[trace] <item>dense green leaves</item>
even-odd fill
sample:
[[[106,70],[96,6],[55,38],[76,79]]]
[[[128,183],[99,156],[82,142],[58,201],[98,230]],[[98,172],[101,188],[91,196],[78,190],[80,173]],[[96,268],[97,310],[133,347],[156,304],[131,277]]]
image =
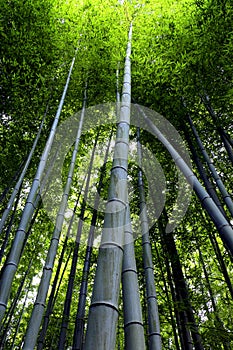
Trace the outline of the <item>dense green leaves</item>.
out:
[[[175,1],[171,0],[161,1],[143,0],[121,1],[84,0],[79,2],[72,0],[24,0],[0,0],[1,11],[0,20],[1,53],[0,62],[0,94],[1,98],[0,153],[1,172],[0,189],[1,194],[8,186],[12,189],[15,182],[14,175],[23,163],[30,150],[47,106],[47,113],[41,138],[24,181],[3,262],[9,253],[31,183],[54,118],[74,52],[77,47],[77,57],[61,119],[65,120],[81,109],[84,87],[87,80],[88,92],[88,106],[116,101],[116,68],[120,69],[119,80],[122,87],[124,59],[129,23],[133,19],[134,30],[131,59],[132,65],[132,100],[163,114],[174,125],[181,135],[188,134],[213,186],[213,181],[187,121],[187,114],[190,114],[206,149],[228,191],[232,195],[232,166],[220,136],[221,127],[233,139],[232,114],[233,5],[231,0]],[[194,196],[192,202],[182,223],[173,234],[175,244],[189,294],[195,320],[202,338],[205,349],[230,349],[233,343],[231,282],[233,275],[231,260],[214,227]],[[10,296],[11,304],[17,296],[18,302],[12,314],[9,306],[1,332],[6,334],[5,348],[10,349],[14,341],[16,348],[21,346],[30,316],[54,226],[49,219],[45,210],[41,208],[28,235],[28,242],[22,255]],[[184,300],[178,300],[172,258],[168,256],[161,232],[149,212],[151,222],[152,250],[161,327],[163,349],[177,349],[179,325],[178,319],[185,309]],[[163,169],[166,179],[166,211],[170,214],[177,195],[177,176],[174,164],[169,154],[157,140],[146,132],[141,132],[142,144],[155,155]],[[69,203],[69,210],[73,209],[87,168],[97,128],[82,136]],[[62,316],[62,311],[71,263],[71,258],[61,279],[45,342],[45,349],[56,348]],[[107,143],[110,132],[107,128],[101,130],[101,136],[90,194],[93,199],[102,168],[105,172],[104,186],[101,196],[106,201],[110,175],[111,161],[110,156],[106,168],[102,164],[104,149],[103,144]],[[67,340],[67,346],[71,346],[78,301],[79,288],[84,261],[85,248],[81,246],[74,286]],[[134,191],[131,199],[131,214],[134,227],[138,226],[139,198],[137,187],[137,165],[129,163],[129,178]],[[147,325],[145,286],[142,265],[142,252],[140,246],[140,237],[136,237],[135,248],[145,329]],[[97,252],[94,247],[88,287],[87,302],[89,306],[93,284]],[[63,269],[72,246],[77,227],[76,218],[64,257]],[[67,214],[55,263],[56,270],[70,216]],[[94,209],[88,203],[84,218],[86,235]],[[120,320],[118,332],[118,341],[123,349],[122,311],[120,306]],[[71,152],[65,158],[62,179],[65,184]],[[230,216],[216,188],[217,194],[229,220]],[[97,226],[102,226],[103,213],[99,211]],[[10,196],[10,191],[1,205],[2,213]],[[201,177],[193,161],[194,171],[201,182]],[[0,243],[4,242],[6,231],[5,227]],[[19,294],[20,283],[25,278],[22,288]],[[77,216],[80,216],[80,204],[77,209]],[[134,143],[134,129],[130,137]],[[87,319],[88,308],[84,313]],[[211,116],[210,107],[215,114]]]

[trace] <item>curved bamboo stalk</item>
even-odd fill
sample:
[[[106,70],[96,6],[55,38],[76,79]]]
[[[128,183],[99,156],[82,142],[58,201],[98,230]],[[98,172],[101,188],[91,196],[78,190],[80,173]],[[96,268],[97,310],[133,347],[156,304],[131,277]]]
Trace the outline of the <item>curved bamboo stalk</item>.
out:
[[[120,111],[120,119],[117,128],[117,133],[112,170],[111,173],[107,207],[106,209],[101,243],[99,251],[95,280],[89,313],[86,338],[84,348],[86,350],[100,349],[104,347],[107,349],[115,349],[118,313],[118,304],[123,255],[125,215],[125,209],[127,205],[126,191],[127,185],[128,151],[130,115],[131,93],[131,73],[130,62],[132,29],[132,23],[129,30],[128,41],[126,54],[122,98],[122,103]]]
[[[38,290],[37,297],[33,309],[27,330],[23,347],[24,350],[30,350],[34,348],[36,342],[44,311],[46,299],[48,291],[53,268],[54,262],[56,255],[61,231],[64,219],[64,216],[67,205],[68,197],[70,191],[75,164],[76,159],[78,151],[84,117],[86,104],[86,90],[85,88],[84,101],[81,116],[77,133],[76,139],[69,170],[65,187],[60,206],[57,216],[56,221],[55,227],[48,252],[46,262],[44,267],[42,276]]]
[[[145,341],[143,324],[138,281],[137,271],[135,258],[134,241],[132,229],[131,225],[130,212],[129,205],[126,210],[126,223],[128,223],[125,227],[125,240],[123,260],[122,275],[123,306],[124,314],[125,350],[129,350],[133,349],[136,350],[141,350],[145,349]]]
[[[194,135],[197,141],[197,143],[208,166],[211,172],[216,184],[218,187],[221,193],[225,203],[228,209],[232,216],[233,218],[233,203],[230,196],[225,187],[213,164],[207,152],[206,151],[204,146],[194,125],[192,120],[190,116],[188,114],[188,120]]]
[[[138,181],[140,204],[140,215],[142,236],[143,258],[144,271],[145,275],[146,289],[147,298],[148,314],[149,338],[149,350],[162,350],[159,316],[157,301],[157,297],[154,278],[154,270],[153,266],[152,257],[151,247],[149,233],[149,227],[147,214],[147,210],[144,187],[142,172],[142,152],[140,140],[140,130],[138,127],[137,132],[137,140],[138,162],[140,168],[138,174]]]
[[[34,179],[25,205],[20,223],[12,246],[11,251],[4,270],[0,287],[0,323],[4,315],[6,308],[11,289],[13,279],[16,272],[22,251],[27,229],[35,209],[35,199],[37,195],[40,181],[43,171],[45,167],[49,152],[51,148],[60,116],[61,112],[63,106],[69,83],[76,56],[76,52],[72,61],[68,76],[55,118],[40,162]]]
[[[233,255],[233,229],[222,214],[212,199],[205,190],[191,170],[186,163],[179,154],[164,136],[148,117],[146,115],[139,105],[136,105],[143,116],[145,121],[149,126],[150,130],[153,131],[154,135],[162,142],[172,156],[175,162],[184,175],[192,184],[195,191],[204,208],[205,208],[216,227],[219,233],[221,238],[225,243],[232,255]]]

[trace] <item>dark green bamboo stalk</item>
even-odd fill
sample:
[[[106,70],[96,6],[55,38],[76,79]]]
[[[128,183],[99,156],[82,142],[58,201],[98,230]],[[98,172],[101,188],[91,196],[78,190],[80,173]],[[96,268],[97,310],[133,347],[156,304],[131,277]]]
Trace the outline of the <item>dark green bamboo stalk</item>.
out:
[[[188,116],[188,120],[194,135],[197,141],[197,143],[208,166],[211,172],[216,184],[220,191],[227,207],[232,216],[233,216],[233,203],[230,196],[225,187],[213,164],[208,154],[205,149],[196,129],[190,116]]]
[[[140,299],[138,280],[135,256],[134,243],[134,239],[131,225],[130,212],[129,205],[126,211],[126,223],[129,223],[125,227],[125,240],[123,260],[122,275],[123,304],[124,318],[125,344],[125,349],[128,350],[134,349],[135,350],[141,350],[145,349],[145,344],[144,331],[142,319],[142,315]]]
[[[3,349],[4,347],[4,343],[10,327],[12,320],[13,315],[15,311],[16,306],[21,294],[22,294],[23,289],[26,279],[27,278],[30,271],[32,264],[33,260],[32,258],[27,269],[24,274],[23,278],[21,279],[20,284],[17,290],[16,294],[8,311],[5,315],[5,317],[2,323],[1,328],[0,335],[1,333],[0,342],[0,349]]]
[[[169,311],[172,328],[174,337],[175,344],[176,346],[176,350],[178,350],[180,349],[179,342],[177,334],[176,324],[175,321],[171,305],[171,301],[169,296],[169,292],[166,278],[165,278],[163,266],[161,256],[159,253],[156,242],[155,238],[153,241],[153,245],[152,250],[155,251],[156,257],[156,261],[158,262],[159,268],[161,272],[161,277],[163,281],[167,303]]]
[[[45,167],[48,155],[52,145],[58,123],[66,94],[75,60],[75,55],[72,61],[69,73],[67,79],[65,87],[59,105],[53,124],[50,134],[48,139],[39,165],[34,179],[32,185],[31,189],[26,202],[20,223],[12,246],[11,251],[4,270],[0,287],[0,323],[4,315],[6,308],[11,289],[13,279],[16,272],[17,268],[21,255],[23,247],[27,229],[35,209],[35,199],[38,193],[39,183],[42,176],[43,171]]]
[[[24,299],[23,305],[21,309],[19,318],[18,319],[16,329],[14,330],[14,334],[10,349],[10,350],[14,350],[15,348],[15,343],[16,337],[18,333],[20,325],[23,315],[25,311],[25,307],[28,297],[28,295],[30,291],[31,283],[33,281],[30,281],[28,286],[27,289]]]
[[[103,186],[103,181],[105,174],[107,160],[108,158],[110,145],[112,138],[113,128],[112,130],[109,139],[102,168],[101,167],[101,172],[98,186],[97,187],[97,194],[95,198],[94,205],[93,216],[92,214],[91,224],[88,236],[88,240],[85,255],[85,259],[82,274],[82,280],[80,288],[78,305],[75,322],[75,326],[73,338],[73,343],[72,350],[80,350],[82,349],[84,333],[84,327],[85,321],[84,323],[86,300],[87,295],[88,279],[91,263],[92,249],[94,238],[94,233],[97,220],[98,212],[97,210],[99,205],[100,200],[100,196],[101,190]]]
[[[225,217],[227,220],[226,214],[219,199],[215,189],[212,183],[209,179],[200,159],[196,151],[192,141],[188,133],[185,130],[185,136],[189,146],[191,152],[193,156],[193,159],[197,167],[197,168],[202,180],[203,180],[205,187],[207,191],[214,201],[217,206],[221,212]]]
[[[154,277],[154,270],[153,266],[152,257],[151,247],[149,233],[149,227],[147,214],[147,210],[144,187],[142,171],[142,152],[140,140],[140,130],[138,127],[137,132],[137,140],[138,162],[139,166],[138,179],[139,194],[140,202],[140,215],[142,236],[143,258],[144,271],[145,275],[146,286],[147,296],[148,314],[149,336],[149,350],[161,350],[162,346],[161,341],[160,326],[158,310],[157,299]]]
[[[75,164],[76,159],[78,151],[84,117],[85,112],[86,100],[86,88],[85,90],[84,99],[82,112],[76,137],[75,144],[70,165],[66,183],[59,210],[57,215],[55,227],[48,252],[46,262],[44,267],[42,276],[38,290],[37,297],[33,309],[27,330],[23,347],[24,350],[28,350],[34,348],[36,342],[44,311],[46,299],[48,291],[53,268],[58,246],[64,218],[65,211],[67,206],[68,196],[70,191]]]
[[[183,302],[180,295],[179,296],[177,292],[175,289],[174,283],[173,281],[172,274],[165,242],[163,240],[162,232],[162,228],[159,226],[160,231],[161,239],[163,243],[164,256],[167,274],[167,276],[168,282],[172,297],[174,307],[174,311],[176,319],[177,328],[179,336],[181,346],[181,350],[193,350],[193,343],[191,337],[190,331],[189,331],[187,318],[184,311],[182,306],[179,305],[183,305]]]
[[[60,283],[58,283],[60,272],[64,257],[67,247],[68,239],[70,235],[70,233],[74,220],[76,211],[82,191],[83,185],[85,181],[85,177],[84,180],[77,198],[71,219],[69,223],[69,224],[66,235],[63,245],[61,254],[59,258],[58,264],[53,282],[51,291],[47,305],[42,327],[39,338],[38,343],[37,350],[42,350],[46,335],[49,323],[50,315],[52,314],[57,295],[56,290],[58,291],[69,261],[71,254],[71,249],[70,251],[60,278]]]
[[[130,61],[131,49],[132,25],[131,23],[129,32],[124,74],[122,100],[119,122],[117,126],[117,133],[113,164],[111,173],[108,200],[106,209],[101,243],[99,251],[96,273],[91,304],[89,313],[86,338],[84,348],[85,350],[102,349],[115,349],[118,313],[118,303],[123,256],[124,236],[125,212],[127,201],[126,195],[127,183],[128,152],[130,115],[131,93],[131,74]]]
[[[93,165],[94,157],[99,135],[98,131],[95,141],[92,152],[92,154],[89,165],[87,175],[87,179],[85,187],[83,200],[81,206],[80,216],[78,224],[77,232],[75,241],[73,254],[67,289],[64,305],[63,314],[60,332],[58,344],[58,350],[64,350],[66,342],[66,338],[67,330],[69,322],[70,312],[73,290],[75,278],[77,265],[81,234],[82,234],[84,215],[85,215],[86,203],[89,189],[90,185],[91,173]]]
[[[166,250],[167,250],[172,269],[172,273],[174,281],[178,301],[183,303],[185,318],[187,314],[187,319],[190,326],[190,332],[192,336],[193,340],[193,344],[196,350],[204,350],[201,337],[199,333],[197,325],[194,316],[193,310],[190,301],[188,289],[186,285],[185,279],[183,273],[178,252],[177,253],[176,245],[174,240],[173,233],[166,233],[164,228],[160,221],[161,234],[163,237],[163,241],[166,246]],[[166,217],[166,212],[165,215]]]
[[[232,163],[233,163],[233,157],[232,142],[231,138],[226,136],[227,135],[223,128],[219,125],[219,119],[213,108],[211,104],[210,99],[207,93],[205,91],[204,94],[200,96],[202,100],[204,105],[212,118],[213,121],[216,126],[218,132],[226,150],[229,158]]]
[[[154,124],[146,115],[138,105],[137,106],[143,116],[146,123],[154,134],[164,145],[172,156],[175,162],[186,178],[192,185],[201,203],[206,210],[216,227],[219,233],[221,238],[224,242],[233,256],[233,229],[219,210],[215,203],[202,186],[192,171],[180,155]]]
[[[220,329],[226,335],[225,339],[227,339],[227,333],[224,326],[223,322],[220,317],[219,314],[217,306],[215,300],[214,295],[209,278],[209,273],[208,275],[207,269],[205,265],[204,259],[201,251],[198,239],[196,239],[198,251],[199,253],[199,257],[203,270],[205,278],[205,281],[207,285],[208,291],[212,305],[214,312],[215,321],[216,327]],[[223,342],[223,346],[224,350],[230,350],[229,342],[225,340]]]

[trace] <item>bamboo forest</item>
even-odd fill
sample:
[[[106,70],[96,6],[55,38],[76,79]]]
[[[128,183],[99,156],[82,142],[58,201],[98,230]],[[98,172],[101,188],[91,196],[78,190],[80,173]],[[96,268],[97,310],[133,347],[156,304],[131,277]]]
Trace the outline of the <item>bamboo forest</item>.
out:
[[[0,72],[1,117],[0,136],[0,349],[47,350],[166,350],[233,350],[233,204],[232,199],[233,171],[233,0],[0,0],[0,35],[1,39]]]

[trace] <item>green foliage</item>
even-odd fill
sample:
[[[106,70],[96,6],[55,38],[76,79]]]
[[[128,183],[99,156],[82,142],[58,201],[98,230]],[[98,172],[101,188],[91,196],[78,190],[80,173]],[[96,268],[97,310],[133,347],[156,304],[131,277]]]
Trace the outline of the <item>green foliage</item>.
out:
[[[231,165],[221,141],[217,127],[223,127],[232,138],[232,98],[233,6],[231,0],[175,1],[170,0],[162,1],[117,1],[87,0],[78,2],[73,0],[36,0],[32,1],[0,0],[1,11],[0,22],[1,55],[0,62],[0,93],[1,97],[0,154],[1,172],[0,193],[8,186],[13,187],[12,177],[29,152],[48,102],[49,106],[41,139],[25,178],[16,215],[9,238],[3,263],[8,255],[26,198],[59,102],[73,55],[77,47],[77,57],[62,115],[62,121],[81,109],[85,82],[88,87],[88,106],[115,101],[116,87],[116,70],[119,66],[120,86],[123,78],[123,69],[129,23],[133,18],[132,65],[132,96],[135,101],[164,115],[182,135],[188,110],[191,114],[201,138],[229,192],[232,190],[232,174],[229,170]],[[215,237],[231,280],[233,276],[231,260],[212,223],[206,216],[197,200],[193,197],[192,202],[182,223],[173,234],[197,324],[206,349],[224,349],[228,342],[232,348],[232,297],[223,274],[211,237]],[[8,330],[6,349],[10,348],[27,291],[29,291],[15,343],[16,349],[21,346],[54,227],[43,208],[41,208],[33,226],[18,269],[10,298],[12,302],[31,259],[32,263]],[[176,349],[172,325],[175,320],[174,306],[185,307],[182,303],[176,304],[172,299],[169,272],[166,262],[166,253],[160,232],[153,217],[149,217],[154,225],[151,231],[153,258],[164,349]],[[166,210],[169,215],[177,193],[177,176],[173,162],[164,147],[153,137],[142,131],[142,143],[155,155],[162,167],[166,177]],[[68,208],[73,209],[90,157],[96,130],[91,130],[82,137]],[[105,169],[102,162],[110,131],[106,129],[101,131],[100,146],[97,151],[89,200],[93,203],[101,170],[105,171],[101,198],[106,201],[111,163],[110,156]],[[45,349],[56,348],[70,265],[70,261],[63,277],[47,335]],[[71,346],[84,256],[84,247],[82,247],[76,277],[67,345]],[[135,246],[145,330],[147,326],[147,317],[140,237],[136,238]],[[136,227],[139,208],[137,185],[137,166],[130,163],[129,176],[133,189],[131,204],[132,220]],[[94,249],[88,289],[88,306],[90,302],[98,250]],[[217,120],[213,121],[200,98],[207,94],[217,115]],[[64,258],[63,267],[72,247],[80,209],[79,204],[76,219]],[[54,270],[55,272],[69,220],[68,216],[63,228],[61,242]],[[65,184],[71,152],[65,158],[62,176]],[[94,208],[88,205],[84,222],[89,226]],[[121,309],[118,341],[123,349],[122,309]],[[104,218],[101,211],[98,215],[97,234]],[[204,273],[204,266],[208,274],[211,292]],[[8,201],[9,193],[1,206],[1,212]],[[199,246],[203,257],[205,267],[200,257]],[[183,96],[186,105],[184,109],[181,100]],[[200,177],[193,162],[194,172]],[[211,290],[216,304],[214,309]],[[0,242],[4,242],[5,230]]]

